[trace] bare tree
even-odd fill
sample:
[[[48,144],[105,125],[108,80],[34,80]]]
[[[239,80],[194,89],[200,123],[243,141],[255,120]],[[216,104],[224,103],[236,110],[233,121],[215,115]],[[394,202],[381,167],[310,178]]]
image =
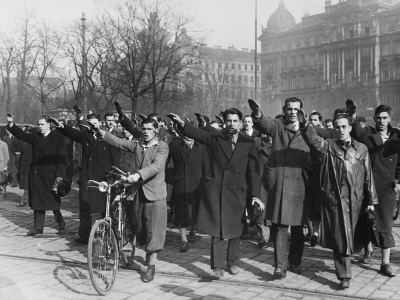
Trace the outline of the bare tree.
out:
[[[64,80],[61,75],[61,71],[57,64],[57,60],[61,51],[62,41],[60,36],[57,32],[50,30],[48,26],[44,23],[39,27],[37,28],[36,53],[35,52],[36,57],[33,66],[32,73],[33,75],[30,80],[26,82],[26,86],[31,90],[36,99],[38,99],[41,106],[41,112],[43,115],[44,111],[49,111],[49,107],[48,102],[49,96],[59,90],[64,83]]]
[[[0,74],[1,78],[0,95],[1,106],[6,109],[1,111],[3,111],[3,117],[5,117],[5,113],[11,111],[12,88],[11,83],[11,79],[14,74],[15,76],[16,62],[16,47],[14,41],[6,37],[1,38],[0,55]]]

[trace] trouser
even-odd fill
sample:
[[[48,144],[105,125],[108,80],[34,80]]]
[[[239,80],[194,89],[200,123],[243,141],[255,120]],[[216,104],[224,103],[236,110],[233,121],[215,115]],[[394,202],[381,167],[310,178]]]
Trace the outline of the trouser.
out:
[[[274,252],[275,268],[279,268],[287,271],[287,248],[288,230],[289,226],[285,225],[272,223],[272,235],[274,238]],[[291,240],[288,259],[289,259],[289,264],[297,267],[301,264],[301,260],[303,255],[304,243],[303,226],[291,226]]]
[[[240,237],[236,237],[228,240],[228,246],[226,255],[224,249],[224,239],[217,238],[212,236],[211,243],[211,268],[214,269],[216,268],[225,269],[225,261],[228,266],[229,267],[234,265],[238,265],[239,258],[240,244]]]
[[[46,211],[44,210],[34,210],[34,229],[39,230],[44,230],[45,218]],[[60,210],[53,210],[53,212],[55,219],[55,220],[58,224],[61,220],[63,218],[61,213]]]
[[[24,192],[21,199],[21,202],[26,203],[28,203],[29,199],[29,194],[28,189],[24,189]]]
[[[336,271],[337,278],[340,280],[346,278],[351,279],[352,275],[351,269],[351,265],[350,256],[343,254],[334,251],[333,254],[334,263]]]
[[[264,239],[266,241],[270,240],[269,239],[269,227],[262,223],[256,223],[257,234],[258,234],[259,239]]]

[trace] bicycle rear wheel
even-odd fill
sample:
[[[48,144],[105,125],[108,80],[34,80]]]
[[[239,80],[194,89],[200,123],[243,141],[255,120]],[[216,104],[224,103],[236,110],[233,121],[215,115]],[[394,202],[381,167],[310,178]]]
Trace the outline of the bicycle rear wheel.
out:
[[[106,295],[111,289],[115,280],[116,274],[118,268],[119,256],[117,241],[109,222],[103,219],[96,222],[92,228],[89,239],[88,246],[88,262],[90,278],[95,290],[101,295]]]

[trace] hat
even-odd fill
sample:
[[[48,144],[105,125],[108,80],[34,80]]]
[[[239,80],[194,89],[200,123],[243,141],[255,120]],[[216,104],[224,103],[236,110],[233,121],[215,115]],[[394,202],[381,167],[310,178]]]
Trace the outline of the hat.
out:
[[[64,197],[68,194],[71,189],[71,183],[63,179],[57,186],[57,195],[60,197]]]

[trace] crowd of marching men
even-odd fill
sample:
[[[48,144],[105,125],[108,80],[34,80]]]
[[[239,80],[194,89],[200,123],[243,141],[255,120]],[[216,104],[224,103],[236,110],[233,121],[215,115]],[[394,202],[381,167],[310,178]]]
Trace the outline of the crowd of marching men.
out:
[[[91,113],[84,117],[79,107],[75,106],[76,120],[71,123],[45,116],[40,117],[36,128],[16,126],[12,113],[7,114],[7,134],[0,146],[1,187],[5,194],[8,181],[15,185],[18,181],[24,192],[18,207],[29,205],[34,212],[34,226],[28,230],[28,235],[37,237],[43,233],[46,210],[52,210],[59,230],[64,230],[65,222],[60,210],[61,200],[70,190],[75,170],[79,171],[79,225],[77,243],[87,244],[93,221],[105,215],[106,195],[95,189],[88,189],[88,180],[102,181],[113,165],[128,173],[124,179],[138,187],[129,191],[132,200],[127,209],[132,233],[132,259],[136,246],[145,247],[147,268],[141,279],[145,282],[154,280],[157,255],[164,247],[168,217],[179,228],[181,237],[181,252],[189,252],[189,243],[196,241],[196,231],[211,236],[210,262],[212,279],[220,279],[226,271],[234,275],[238,273],[240,239],[255,231],[259,248],[274,246],[274,279],[285,278],[288,271],[300,274],[305,239],[309,240],[311,246],[319,245],[333,250],[333,258],[340,289],[348,289],[352,275],[350,259],[353,254],[364,250],[360,263],[371,263],[374,247],[381,248],[382,258],[380,273],[385,276],[396,276],[390,265],[390,249],[395,246],[392,230],[396,193],[400,190],[400,130],[391,126],[392,108],[386,105],[379,105],[374,112],[374,126],[365,126],[365,118],[358,117],[356,104],[350,98],[325,121],[317,111],[306,115],[301,99],[292,97],[285,100],[282,113],[274,118],[265,117],[257,102],[249,99],[251,114],[244,116],[237,108],[228,108],[213,120],[196,112],[194,121],[169,112],[170,123],[162,122],[160,114],[140,115],[140,121],[128,117],[119,104],[115,103],[117,114],[107,113],[104,117]],[[288,245],[289,226],[291,235],[289,250]],[[305,225],[308,229],[308,235],[303,234]],[[225,252],[225,239],[229,243]],[[19,173],[14,165],[17,160]]]

